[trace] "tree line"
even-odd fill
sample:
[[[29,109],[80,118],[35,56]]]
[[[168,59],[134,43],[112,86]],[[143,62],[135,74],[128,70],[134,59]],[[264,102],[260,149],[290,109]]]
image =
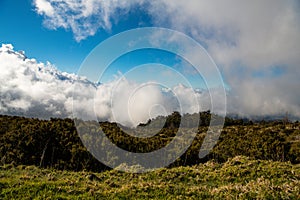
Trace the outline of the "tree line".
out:
[[[109,140],[121,148],[133,152],[146,153],[159,149],[170,143],[177,133],[180,125],[182,132],[194,126],[196,133],[192,143],[185,153],[172,164],[169,167],[188,165],[192,165],[205,162],[212,159],[218,162],[224,162],[228,159],[238,155],[242,155],[257,159],[280,161],[289,161],[293,163],[300,163],[300,122],[284,122],[280,121],[260,122],[253,122],[246,120],[225,118],[225,126],[216,145],[206,158],[200,159],[198,155],[203,141],[207,133],[209,122],[214,116],[209,111],[196,114],[188,114],[181,116],[177,111],[166,117],[160,116],[145,123],[133,129],[128,129],[116,123],[104,122],[80,122],[85,123],[96,124],[96,126],[91,126],[79,137],[76,127],[78,128],[82,127],[80,123],[75,125],[73,119],[59,119],[53,118],[46,120],[13,116],[0,115],[0,156],[1,160],[0,164],[27,165],[34,165],[47,168],[49,167],[58,169],[99,171],[110,169],[93,157],[82,143],[82,140],[95,141],[93,145],[98,145],[102,143],[102,139],[98,137],[98,130],[103,131]],[[137,133],[148,133],[154,132],[151,137],[136,137],[126,133],[130,131]]]

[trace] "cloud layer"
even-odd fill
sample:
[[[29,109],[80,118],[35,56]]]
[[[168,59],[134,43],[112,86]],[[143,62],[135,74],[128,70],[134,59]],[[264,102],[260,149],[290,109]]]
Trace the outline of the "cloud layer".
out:
[[[52,117],[73,117],[73,105],[75,112],[75,116],[87,119],[95,119],[94,116],[101,120],[115,121],[128,126],[135,126],[142,122],[146,122],[149,118],[153,118],[159,115],[166,115],[176,111],[183,113],[193,113],[209,109],[209,94],[205,92],[201,93],[180,84],[170,89],[163,89],[153,82],[143,83],[138,83],[128,80],[123,77],[118,78],[112,82],[100,84],[93,83],[83,77],[59,71],[49,63],[46,64],[37,62],[35,59],[30,59],[26,57],[23,51],[18,52],[13,50],[13,45],[3,45],[0,49],[0,95],[1,99],[0,106],[0,114],[23,115],[33,117],[49,118]]]
[[[210,1],[196,0],[161,0],[145,1],[141,0],[127,1],[99,1],[95,0],[87,1],[66,1],[62,3],[55,0],[36,0],[37,12],[45,16],[45,22],[53,27],[71,28],[78,41],[94,34],[99,29],[109,29],[113,18],[123,16],[119,10],[123,10],[123,14],[130,9],[137,5],[143,8],[152,18],[152,23],[156,25],[175,29],[190,35],[203,45],[219,66],[229,88],[229,112],[238,113],[245,116],[254,115],[280,114],[287,112],[295,116],[300,116],[300,95],[299,84],[300,70],[299,66],[300,62],[300,3],[296,0],[284,1],[280,0],[250,1],[245,2],[237,0],[221,1],[214,0]],[[48,2],[49,5],[39,6],[37,2]],[[96,22],[92,20],[93,16],[101,20]],[[85,28],[73,28],[82,26],[84,23]],[[72,12],[61,12],[62,8],[66,11]]]
[[[14,50],[12,45],[3,45],[0,49],[0,95],[1,99],[0,104],[0,114],[23,115],[33,117],[49,118],[52,117],[73,117],[73,106],[77,116],[87,119],[94,119],[94,116],[101,120],[115,121],[127,126],[135,126],[141,122],[146,122],[149,118],[153,118],[159,115],[166,115],[171,113],[176,110],[182,113],[192,113],[211,109],[211,95],[217,96],[219,92],[217,88],[211,88],[210,91],[197,91],[180,84],[168,89],[163,89],[153,82],[142,83],[138,83],[128,80],[123,77],[118,78],[114,81],[103,84],[95,84],[83,77],[58,71],[54,66],[49,63],[44,64],[32,59],[26,57],[23,51],[18,52]],[[280,78],[267,80],[265,78],[252,84],[240,83],[231,86],[228,97],[228,112],[248,116],[276,115],[285,113],[287,111],[296,116],[300,117],[299,106],[299,94],[298,85],[296,74],[284,79]],[[286,89],[278,90],[277,86],[285,86],[286,84],[292,95],[286,95]],[[220,111],[225,102],[216,102],[215,106],[220,106]],[[268,82],[277,84],[265,84]],[[214,108],[217,112],[219,108]]]
[[[79,82],[87,88],[93,87],[92,86],[89,81],[73,74],[64,73],[57,70],[49,63],[40,63],[33,59],[28,59],[22,51],[18,52],[14,51],[12,45],[3,45],[0,49],[0,71],[1,69],[0,78],[0,94],[1,98],[0,107],[0,112],[6,114],[15,114],[39,117],[56,116],[66,117],[68,112],[72,107],[65,104],[71,100],[73,93],[73,85],[75,81]]]
[[[82,40],[94,35],[99,29],[109,30],[115,18],[122,16],[136,6],[142,7],[152,18],[153,24],[179,30],[192,36],[206,48],[221,70],[228,87],[228,112],[239,114],[243,116],[275,115],[287,112],[300,118],[300,92],[299,87],[300,65],[300,3],[296,0],[271,0],[242,2],[238,0],[221,1],[181,0],[158,0],[148,1],[138,0],[126,1],[116,0],[110,1],[90,0],[84,1],[64,0],[35,0],[34,3],[37,13],[44,16],[44,23],[48,28],[55,29],[61,27],[72,30],[77,41]],[[168,99],[175,95],[159,90],[156,86],[146,85],[143,91],[147,91],[153,98],[150,102],[145,99],[147,110],[142,104],[133,109],[128,102],[118,99],[111,105],[111,91],[115,88],[114,95],[130,98],[135,103],[141,102],[145,95],[141,92],[132,97],[127,94],[133,94],[134,88],[142,86],[127,80],[116,81],[108,84],[96,85],[83,78],[57,71],[50,63],[44,64],[25,57],[23,52],[15,52],[9,44],[1,48],[0,97],[1,95],[0,109],[1,113],[28,113],[35,116],[70,116],[72,112],[72,91],[75,83],[77,88],[81,88],[76,97],[75,101],[84,105],[97,105],[97,116],[102,119],[115,120],[128,124],[136,124],[138,120],[143,120],[149,117],[149,110],[151,106],[155,108],[151,113],[160,113],[164,114],[178,108],[178,101]],[[203,110],[209,108],[209,94],[203,92],[197,97]],[[177,86],[172,90],[188,98],[191,94],[188,88]],[[195,105],[193,101],[183,103],[185,111],[191,112],[196,110],[189,105]],[[82,114],[86,113],[86,118],[94,110],[93,106],[82,107]],[[166,106],[165,110],[156,105],[165,105],[165,102],[173,102],[170,106]]]

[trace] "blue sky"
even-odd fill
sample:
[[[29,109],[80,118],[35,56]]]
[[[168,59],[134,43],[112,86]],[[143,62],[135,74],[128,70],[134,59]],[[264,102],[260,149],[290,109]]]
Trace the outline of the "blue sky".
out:
[[[77,42],[74,38],[72,31],[61,28],[54,30],[49,29],[43,26],[43,17],[39,15],[35,12],[35,8],[31,0],[1,0],[0,7],[0,26],[2,27],[0,33],[0,42],[13,44],[16,50],[24,50],[27,56],[35,58],[39,61],[44,62],[48,61],[55,65],[60,70],[72,73],[77,72],[82,62],[92,49],[98,45],[102,41],[115,34],[133,28],[152,25],[149,17],[140,10],[136,9],[134,13],[130,13],[123,18],[119,19],[117,25],[113,25],[112,30],[99,30],[97,34],[84,40]]]
[[[72,32],[59,29],[52,31],[42,26],[43,21],[41,16],[40,16],[35,12],[31,1],[27,0],[22,1],[12,0],[1,1],[0,14],[1,19],[0,23],[2,28],[0,32],[1,43],[10,43],[14,45],[15,49],[25,51],[28,57],[33,57],[42,62],[50,61],[62,70],[73,71],[73,65],[78,66],[78,62],[82,60],[82,55],[87,52],[87,48],[92,48],[92,44],[79,44],[73,40]]]
[[[100,43],[111,36],[133,28],[153,26],[151,17],[141,8],[136,8],[119,19],[112,23],[111,30],[99,29],[95,35],[86,38],[80,41],[76,41],[71,30],[62,28],[50,29],[43,26],[43,17],[36,13],[34,5],[31,0],[20,1],[4,0],[2,2],[0,15],[1,19],[0,26],[5,27],[0,33],[1,43],[12,43],[16,50],[24,50],[27,56],[31,58],[35,58],[39,61],[44,63],[48,61],[55,65],[59,70],[76,74],[81,64],[91,51]],[[121,57],[113,63],[103,81],[111,81],[117,72],[125,73],[133,67],[148,63],[160,63],[172,67],[176,65],[180,61],[177,56],[167,52],[148,49],[128,54]],[[200,76],[190,76],[189,78],[193,87],[206,87]],[[148,80],[147,76],[143,77],[143,72],[134,76],[130,78],[139,82]],[[178,84],[178,80],[175,76],[172,81],[170,78],[169,85],[173,85]],[[158,81],[166,78],[163,75],[155,77]],[[163,68],[169,71],[171,69]]]
[[[0,0],[0,43],[13,44],[15,51],[24,50],[28,58],[34,58],[42,63],[51,62],[61,72],[76,73],[84,60],[97,45],[114,35],[130,29],[141,27],[163,27],[182,32],[191,37],[202,45],[216,64],[225,82],[230,112],[245,115],[258,115],[275,114],[289,112],[296,116],[300,116],[300,97],[299,82],[300,72],[299,68],[300,58],[300,4],[298,0],[283,1],[279,0],[252,1],[242,2],[238,0],[216,2],[212,1],[192,0],[188,1],[176,0],[154,0],[150,1],[142,0],[125,1],[121,0],[108,1],[92,0],[81,1],[71,0],[60,1],[52,0]],[[202,78],[191,71],[188,63],[173,54],[156,50],[142,50],[123,55],[112,64],[105,81],[111,80],[113,74],[124,74],[133,67],[144,64],[144,69],[127,76],[139,82],[151,80],[155,78],[159,81],[167,80],[171,86],[182,81],[173,71],[164,66],[171,67],[187,77],[194,88],[199,87],[205,88]],[[149,76],[153,67],[158,69],[155,77]],[[1,62],[1,67],[7,67],[6,57]],[[194,55],[192,50],[188,56],[195,58],[200,55]],[[151,63],[159,63],[163,65],[150,65]],[[6,74],[2,72],[1,77]]]
[[[0,21],[0,26],[5,27],[0,33],[1,43],[12,43],[16,50],[24,50],[27,56],[31,58],[35,58],[39,61],[44,63],[48,61],[55,65],[59,70],[76,74],[81,64],[91,51],[100,43],[111,36],[133,28],[146,27],[153,26],[151,17],[141,7],[137,7],[120,18],[112,22],[112,26],[109,30],[103,29],[99,29],[95,35],[86,38],[80,41],[76,41],[71,30],[62,28],[50,29],[43,25],[43,17],[37,14],[34,6],[31,0],[20,1],[4,0],[2,2],[0,15],[1,19],[6,19]],[[113,79],[114,75],[119,73],[117,72],[125,73],[133,67],[148,63],[160,63],[172,68],[182,61],[187,65],[189,64],[183,61],[171,53],[148,49],[125,55],[113,63],[103,81],[108,81]],[[192,86],[206,88],[201,76],[188,74],[188,78]],[[148,80],[147,76],[144,76],[141,70],[140,74],[136,74],[135,77],[131,76],[131,78],[139,82]],[[173,86],[179,83],[179,79],[175,77],[169,79],[169,85]],[[158,81],[165,80],[164,73],[157,73],[156,80]],[[164,68],[165,70],[170,71],[171,69]],[[163,25],[167,27],[168,23]]]

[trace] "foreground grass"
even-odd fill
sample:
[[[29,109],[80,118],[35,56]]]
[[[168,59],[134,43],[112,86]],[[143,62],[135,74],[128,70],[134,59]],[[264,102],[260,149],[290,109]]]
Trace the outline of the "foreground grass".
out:
[[[153,172],[142,174],[134,174],[118,172],[114,170],[94,174],[99,178],[92,180],[88,178],[91,173],[87,172],[78,172],[62,171],[47,169],[41,169],[31,166],[22,166],[16,167],[2,166],[0,170],[0,199],[201,199],[205,198],[224,199],[300,199],[300,166],[288,163],[268,161],[252,160],[246,157],[239,157],[231,159],[223,164],[218,164],[211,161],[207,163],[191,167],[181,167],[169,169],[162,169]]]

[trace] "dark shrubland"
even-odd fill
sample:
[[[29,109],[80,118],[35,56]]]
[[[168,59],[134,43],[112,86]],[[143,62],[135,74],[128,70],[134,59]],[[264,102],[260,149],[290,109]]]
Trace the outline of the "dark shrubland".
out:
[[[217,144],[210,154],[203,159],[199,159],[198,154],[212,115],[208,112],[200,113],[200,119],[195,115],[188,114],[183,116],[176,112],[167,117],[158,117],[149,121],[145,124],[140,124],[134,131],[154,131],[158,130],[156,134],[148,138],[141,138],[132,136],[125,133],[127,129],[115,123],[101,122],[99,124],[104,132],[110,140],[118,146],[126,150],[133,152],[150,152],[154,150],[159,149],[168,144],[176,134],[181,121],[182,130],[187,130],[191,127],[198,125],[198,130],[196,136],[191,145],[185,153],[169,167],[193,165],[206,162],[210,160],[221,163],[225,162],[229,159],[241,155],[256,159],[279,161],[289,161],[292,163],[300,163],[300,122],[295,122],[281,123],[280,121],[260,123],[254,123],[250,121],[237,120],[228,118],[225,119],[225,126]],[[57,119],[43,120],[12,116],[0,116],[0,152],[1,164],[26,165],[33,165],[46,168],[64,169],[77,171],[86,170],[99,172],[109,168],[96,160],[86,149],[82,143],[72,119]],[[89,134],[90,130],[85,134]]]

